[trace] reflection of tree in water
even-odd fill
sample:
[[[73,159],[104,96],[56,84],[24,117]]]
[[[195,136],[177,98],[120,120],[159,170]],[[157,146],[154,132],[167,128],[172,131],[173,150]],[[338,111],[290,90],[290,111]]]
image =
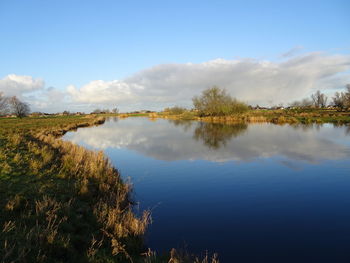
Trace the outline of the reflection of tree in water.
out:
[[[117,117],[107,117],[107,120],[110,120],[114,122],[118,122],[119,118]]]
[[[322,128],[323,124],[311,123],[298,123],[294,124],[291,124],[288,126],[293,128],[293,129],[298,131],[299,130],[306,132],[307,131],[315,129],[318,131]]]
[[[347,124],[346,126],[346,130],[345,131],[346,135],[350,135],[350,124]]]
[[[350,123],[343,124],[341,123],[333,123],[333,126],[336,127],[344,127],[345,129],[345,135],[350,135]]]
[[[218,149],[223,146],[229,141],[233,138],[243,134],[247,129],[248,125],[243,123],[231,125],[214,123],[199,123],[194,131],[193,138],[203,141],[203,144],[213,149]]]
[[[173,120],[169,119],[168,121],[176,126],[182,126],[184,131],[186,132],[187,131],[192,127],[193,121],[187,120]]]

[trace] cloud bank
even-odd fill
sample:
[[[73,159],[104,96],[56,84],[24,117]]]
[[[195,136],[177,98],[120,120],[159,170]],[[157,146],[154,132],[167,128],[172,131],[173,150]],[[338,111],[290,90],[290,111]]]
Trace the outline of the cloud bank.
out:
[[[74,101],[88,103],[116,103],[127,104],[139,102],[150,102],[162,104],[170,103],[188,104],[193,96],[199,94],[206,88],[216,85],[226,89],[231,95],[249,103],[270,104],[287,103],[308,95],[316,89],[324,89],[337,88],[338,83],[339,73],[345,72],[350,69],[350,55],[329,55],[321,53],[311,53],[279,62],[261,61],[250,59],[241,59],[233,60],[217,59],[197,64],[190,63],[184,64],[167,64],[155,66],[137,73],[121,81],[93,81],[80,88],[69,86],[68,91]]]
[[[72,110],[87,111],[92,110],[96,107],[113,107],[117,106],[122,110],[150,109],[159,110],[168,106],[177,105],[190,107],[192,97],[199,94],[205,89],[215,85],[225,89],[233,96],[250,104],[271,105],[282,103],[286,104],[309,95],[316,90],[329,90],[343,89],[344,85],[350,82],[350,55],[334,55],[318,52],[310,53],[296,56],[292,56],[295,51],[291,51],[278,62],[249,59],[241,59],[229,60],[220,58],[201,63],[169,64],[158,65],[141,71],[121,80],[93,80],[80,87],[70,85],[64,89],[52,88],[46,88],[43,79],[35,79],[30,76],[9,75],[0,80],[0,90],[10,96],[15,95],[24,98],[38,110],[53,111]]]

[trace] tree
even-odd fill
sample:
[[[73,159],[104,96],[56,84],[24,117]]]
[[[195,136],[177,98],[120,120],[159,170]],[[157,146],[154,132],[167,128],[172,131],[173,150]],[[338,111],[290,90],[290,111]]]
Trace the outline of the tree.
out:
[[[177,115],[184,113],[186,110],[187,109],[179,106],[173,106],[175,107],[165,108],[164,111],[170,113],[168,114]]]
[[[26,116],[30,113],[30,108],[28,104],[19,100],[16,96],[14,96],[9,99],[9,103],[11,107],[11,112],[17,116],[17,117],[22,118]]]
[[[345,100],[345,105],[348,109],[350,106],[350,84],[348,84],[346,85]]]
[[[5,115],[7,114],[9,109],[8,104],[8,98],[4,96],[3,92],[0,92],[0,115]]]
[[[291,107],[302,108],[309,108],[313,105],[313,101],[309,100],[311,99],[305,98],[300,101],[296,101],[290,104]]]
[[[248,106],[244,103],[238,101],[234,98],[227,94],[225,90],[215,86],[214,87],[207,89],[203,91],[201,96],[197,98],[197,96],[192,99],[195,108],[201,116],[219,116],[232,114],[237,113],[242,113],[248,110]]]
[[[119,113],[119,109],[116,107],[112,109],[112,113],[117,114]]]
[[[336,92],[333,98],[332,98],[334,106],[342,109],[350,107],[350,84],[347,84],[346,87],[346,91],[344,92]]]
[[[332,98],[334,106],[342,109],[343,107],[344,109],[345,103],[345,95],[342,91],[341,93],[337,92],[336,92],[333,98]]]
[[[102,112],[101,109],[98,108],[93,111],[92,110],[92,114],[100,114]]]
[[[318,90],[317,92],[311,95],[311,98],[315,107],[318,108],[324,108],[326,105],[327,101],[327,97],[322,93]]]

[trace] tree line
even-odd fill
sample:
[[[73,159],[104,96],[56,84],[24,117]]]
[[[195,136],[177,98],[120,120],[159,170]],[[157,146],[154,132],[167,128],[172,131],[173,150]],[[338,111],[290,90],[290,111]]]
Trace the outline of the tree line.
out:
[[[201,95],[193,97],[193,110],[197,112],[199,116],[224,116],[243,113],[253,108],[251,106],[232,97],[227,93],[225,89],[222,89],[216,86],[214,86],[203,91]],[[323,93],[318,90],[308,98],[303,99],[300,101],[296,101],[290,104],[290,107],[295,108],[324,108],[328,106],[336,107],[341,110],[345,110],[350,108],[350,84],[347,84],[345,92],[336,92],[332,98],[330,103],[327,105],[328,97]],[[185,107],[173,106],[175,107],[165,108],[164,112],[176,115],[183,114],[188,111]]]
[[[312,94],[310,98],[305,98],[300,101],[296,101],[290,104],[292,105],[289,105],[293,107],[304,108],[312,108],[310,107],[319,108],[324,108],[327,106],[332,106],[341,109],[346,109],[350,108],[350,84],[345,85],[345,91],[341,92],[336,92],[334,95],[331,99],[330,103],[327,104],[328,100],[328,97],[324,94],[319,91],[319,90]]]
[[[251,108],[249,105],[230,96],[225,89],[222,89],[216,86],[211,87],[211,88],[204,90],[200,96],[196,96],[192,98],[194,109],[198,114],[200,116],[221,116],[244,113]],[[341,92],[336,92],[332,98],[330,103],[327,105],[328,97],[323,93],[318,90],[308,98],[303,99],[300,101],[296,101],[290,104],[291,107],[300,108],[324,108],[329,105],[342,110],[350,109],[350,84],[345,85],[345,91]],[[20,100],[15,96],[11,97],[7,97],[0,91],[0,116],[9,114],[13,114],[21,118],[27,116],[30,112],[30,108],[28,104]],[[182,114],[188,110],[184,108],[176,106],[163,110],[175,114]],[[119,113],[117,106],[111,110],[107,109],[95,109],[92,113],[96,114],[103,113]]]
[[[98,108],[91,112],[93,114],[101,114],[110,113],[117,114],[119,113],[119,109],[116,107],[114,108],[110,109],[112,110],[108,109],[100,109]]]
[[[0,92],[0,116],[9,115],[7,114],[12,114],[20,118],[27,116],[30,112],[30,105],[20,100],[15,96],[11,97],[6,97],[3,92]]]

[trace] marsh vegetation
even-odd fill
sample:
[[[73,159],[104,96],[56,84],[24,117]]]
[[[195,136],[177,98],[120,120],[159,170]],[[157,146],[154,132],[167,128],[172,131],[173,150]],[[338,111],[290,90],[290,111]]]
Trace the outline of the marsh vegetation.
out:
[[[63,141],[57,137],[72,129],[94,125],[104,121],[100,119],[73,118],[30,119],[1,119],[0,144],[0,182],[1,196],[0,200],[2,233],[0,238],[2,262],[95,262],[111,260],[126,260],[138,254],[143,248],[142,238],[149,220],[149,213],[145,212],[138,217],[134,215],[131,197],[131,186],[121,180],[119,173],[110,163],[102,152],[93,152],[71,143]]]

